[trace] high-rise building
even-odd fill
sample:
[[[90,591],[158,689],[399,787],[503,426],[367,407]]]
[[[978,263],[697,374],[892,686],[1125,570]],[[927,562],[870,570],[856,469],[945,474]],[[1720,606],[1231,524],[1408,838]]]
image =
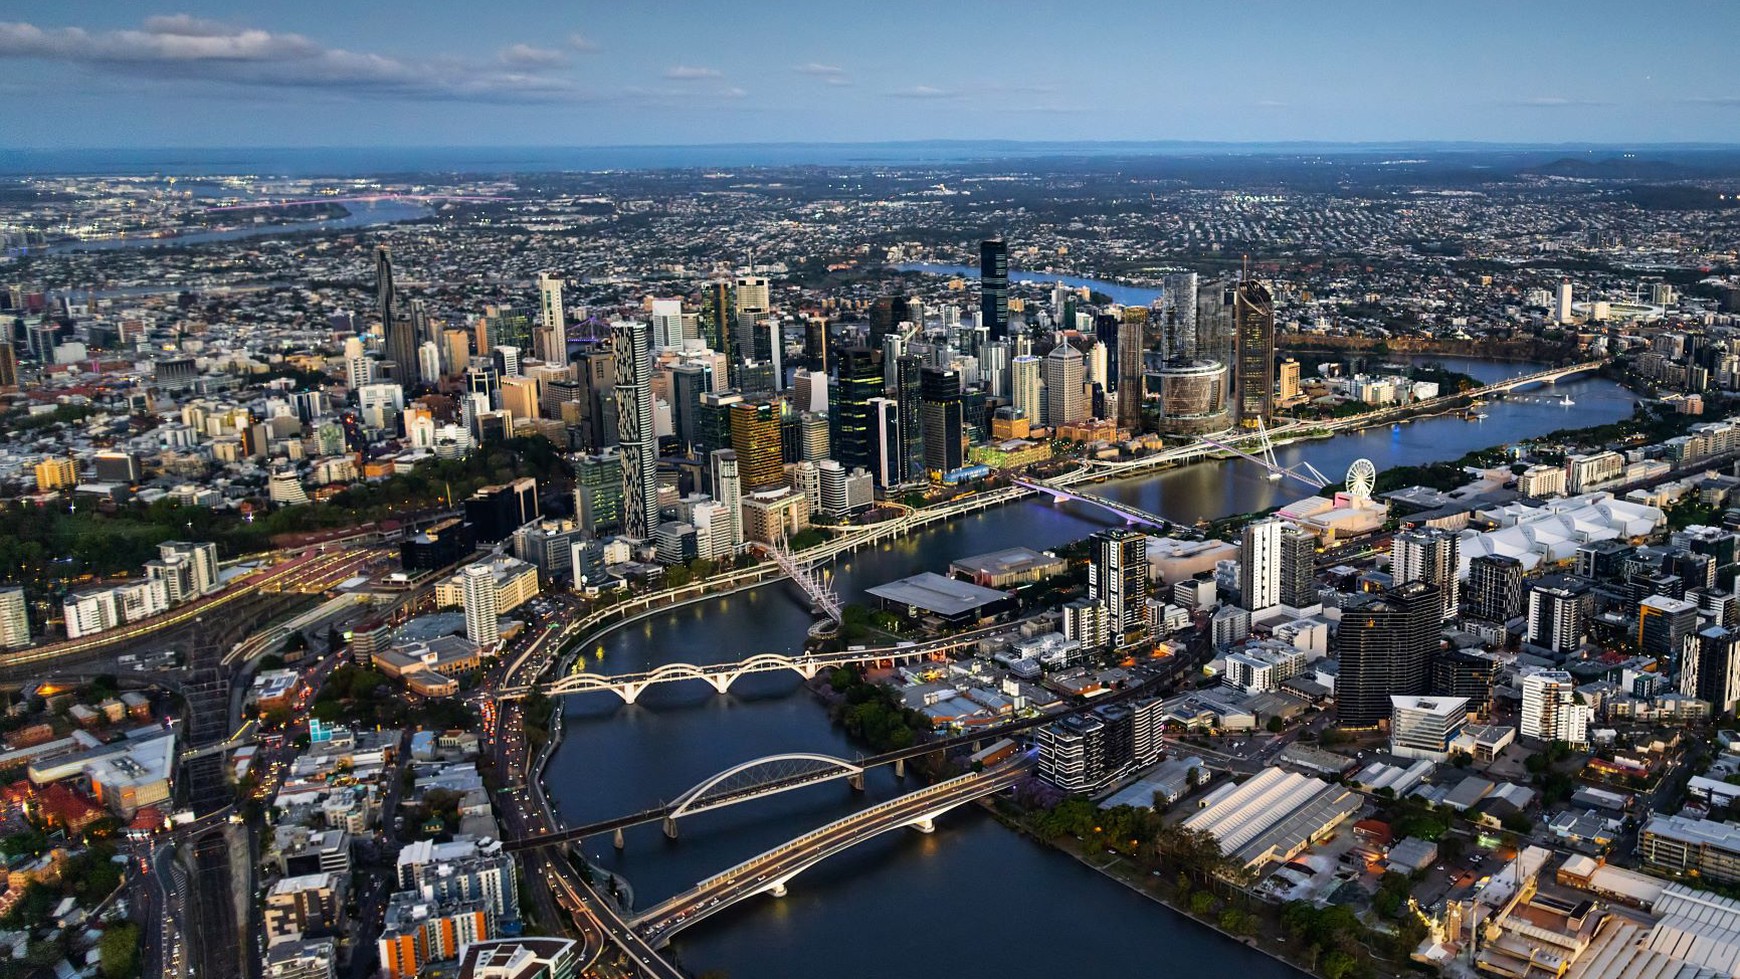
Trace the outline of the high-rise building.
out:
[[[538,357],[547,362],[562,364],[567,363],[567,331],[566,316],[563,300],[563,279],[549,272],[541,272],[537,281],[540,301],[539,318],[540,332],[539,337],[542,342],[535,345]]]
[[[575,517],[587,533],[595,537],[621,528],[623,521],[624,482],[622,468],[622,456],[615,448],[582,456],[576,465]]]
[[[1459,565],[1460,539],[1456,533],[1438,528],[1423,528],[1398,534],[1394,537],[1391,558],[1391,576],[1393,584],[1400,585],[1415,581],[1425,581],[1438,587],[1443,605],[1441,619],[1451,619],[1459,613],[1457,574]]]
[[[1681,693],[1709,702],[1712,714],[1731,713],[1740,699],[1740,632],[1718,625],[1711,625],[1698,632],[1694,656],[1689,657],[1681,672],[1679,687]],[[5,605],[0,601],[0,611],[4,611]]]
[[[416,385],[420,372],[420,365],[417,352],[418,340],[413,324],[406,318],[400,316],[389,247],[383,244],[376,247],[377,304],[382,326],[385,355],[394,368],[394,379],[409,390]]]
[[[729,533],[730,547],[734,551],[740,548],[744,541],[742,506],[742,484],[737,453],[731,449],[719,449],[711,453],[712,491],[713,498],[727,509],[726,519],[730,528]]]
[[[1568,279],[1563,279],[1557,288],[1555,308],[1555,319],[1558,325],[1567,325],[1573,323],[1572,298],[1573,294],[1572,285]]]
[[[1148,310],[1140,307],[1125,308],[1116,336],[1116,363],[1117,419],[1119,427],[1127,429],[1133,436],[1142,432],[1143,403],[1145,396],[1145,357]]]
[[[1668,658],[1668,662],[1680,662],[1695,638],[1698,607],[1693,602],[1658,594],[1644,599],[1639,605],[1638,643],[1645,654]]]
[[[1524,673],[1519,682],[1522,694],[1521,722],[1517,731],[1521,737],[1543,742],[1562,741],[1574,747],[1587,746],[1587,729],[1593,711],[1575,691],[1575,681],[1567,671],[1536,668]]]
[[[1090,418],[1090,406],[1084,390],[1085,369],[1081,353],[1071,343],[1059,343],[1045,358],[1042,369],[1045,388],[1045,424],[1050,427],[1081,422]]]
[[[923,360],[915,355],[908,354],[898,357],[896,365],[895,399],[899,408],[899,433],[901,439],[896,467],[902,472],[901,482],[921,479],[927,469],[921,417],[921,411],[924,400],[923,385]]]
[[[900,429],[898,404],[894,399],[879,397],[869,401],[871,472],[876,483],[884,487],[896,486],[906,482],[909,478],[902,466],[904,439]]]
[[[908,301],[905,297],[882,297],[874,301],[870,309],[869,346],[873,349],[882,349],[887,337],[899,335],[899,325],[903,322],[911,322],[911,316]]]
[[[0,342],[0,391],[13,391],[18,389],[19,383],[16,349],[11,341]]]
[[[1209,350],[1199,341],[1197,325],[1198,303],[1198,276],[1196,272],[1183,271],[1165,274],[1162,279],[1162,292],[1159,303],[1159,321],[1154,327],[1163,345],[1163,359],[1170,360],[1221,359],[1224,355],[1217,350]]]
[[[730,441],[737,458],[744,491],[750,493],[784,485],[780,405],[776,400],[757,403],[740,402],[730,406]]]
[[[494,575],[488,562],[479,562],[468,566],[461,571],[462,602],[467,638],[483,647],[492,647],[499,638],[497,592]]]
[[[1267,288],[1255,280],[1248,280],[1238,284],[1234,292],[1233,310],[1234,330],[1238,346],[1238,392],[1241,424],[1251,428],[1271,420],[1274,399],[1275,327],[1272,295]]]
[[[656,476],[657,450],[651,371],[650,333],[645,322],[619,321],[612,324],[615,368],[614,393],[617,415],[618,442],[621,450],[623,487],[623,525],[626,536],[639,540],[650,540],[660,521]]]
[[[0,587],[0,648],[15,649],[30,645],[30,631],[25,592],[22,586]]]
[[[1089,567],[1088,599],[1107,608],[1108,631],[1120,642],[1127,636],[1144,628],[1149,574],[1145,535],[1129,529],[1113,529],[1098,532],[1091,536],[1092,562]]]
[[[1316,539],[1310,534],[1296,527],[1289,527],[1282,532],[1280,546],[1279,604],[1288,608],[1302,610],[1320,605],[1315,577]]]
[[[1374,727],[1391,718],[1391,696],[1427,694],[1430,683],[1430,664],[1441,633],[1441,600],[1434,585],[1425,582],[1416,582],[1358,596],[1344,607],[1334,646],[1341,663],[1335,690],[1339,722],[1346,727]]]
[[[936,478],[961,468],[964,463],[964,416],[959,376],[956,371],[934,368],[922,368],[920,372],[921,402],[919,415],[922,432],[923,469]],[[910,452],[910,439],[903,430],[902,435]]]
[[[1281,604],[1281,589],[1283,577],[1283,538],[1287,527],[1286,523],[1278,519],[1271,518],[1247,524],[1243,530],[1240,558],[1240,598],[1242,607],[1252,612],[1258,612]]]
[[[837,358],[838,374],[836,401],[829,413],[832,429],[830,441],[833,457],[848,467],[864,467],[873,471],[876,467],[870,451],[871,437],[871,400],[884,394],[883,351],[864,347],[852,347],[840,352]]]
[[[1033,424],[1045,424],[1044,405],[1040,358],[1030,355],[1022,355],[1012,358],[1010,372],[1011,397],[1014,406]]]
[[[1590,584],[1585,581],[1561,575],[1548,575],[1534,582],[1527,592],[1527,621],[1524,642],[1555,652],[1572,652],[1582,643],[1593,597]]]
[[[999,239],[989,239],[980,242],[980,274],[982,323],[987,328],[991,341],[1002,341],[1008,337],[1009,319],[1009,268],[1007,243]]]
[[[709,347],[726,355],[728,377],[726,387],[735,387],[738,383],[737,359],[734,355],[735,298],[731,281],[717,280],[707,284],[703,289],[702,298],[701,332]]]
[[[1469,562],[1468,601],[1462,610],[1467,617],[1494,623],[1504,623],[1521,614],[1523,608],[1522,563],[1514,557],[1493,554],[1475,556]]]
[[[671,425],[680,450],[687,453],[692,451],[696,440],[702,395],[712,391],[711,369],[702,362],[689,362],[673,365],[670,370]]]

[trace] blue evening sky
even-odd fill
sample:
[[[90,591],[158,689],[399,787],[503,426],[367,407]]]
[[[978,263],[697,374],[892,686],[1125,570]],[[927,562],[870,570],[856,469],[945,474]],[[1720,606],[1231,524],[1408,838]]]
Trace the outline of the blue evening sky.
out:
[[[1733,50],[1740,33],[1740,2],[1494,0],[1244,0],[1240,2],[892,0],[613,0],[299,0],[264,3],[5,0],[0,6],[0,154],[13,147],[268,146],[581,146],[734,142],[953,139],[1080,140],[1473,140],[1523,142],[1740,142],[1740,76]]]

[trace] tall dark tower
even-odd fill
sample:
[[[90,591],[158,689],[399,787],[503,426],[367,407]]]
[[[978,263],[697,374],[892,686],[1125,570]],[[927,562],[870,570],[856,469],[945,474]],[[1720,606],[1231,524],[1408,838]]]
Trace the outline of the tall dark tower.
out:
[[[881,297],[872,304],[870,312],[869,345],[872,350],[883,350],[883,339],[890,334],[896,332],[900,323],[910,321],[910,308],[906,297]]]
[[[703,294],[701,330],[711,349],[727,355],[727,386],[734,388],[740,384],[739,360],[733,345],[733,325],[735,300],[733,286],[729,281],[712,281],[704,287]]]
[[[982,321],[989,331],[990,340],[996,341],[1007,340],[1009,317],[1009,273],[1007,243],[999,239],[990,239],[980,242],[980,268]]]
[[[1273,301],[1269,290],[1257,281],[1248,279],[1239,283],[1233,292],[1233,314],[1235,338],[1238,346],[1236,358],[1240,424],[1250,429],[1269,422],[1272,416],[1274,395],[1275,345],[1275,327]]]
[[[394,283],[392,261],[388,245],[377,245],[376,252],[377,291],[378,312],[381,320],[386,357],[393,366],[394,379],[408,391],[415,387],[419,375],[417,350],[418,342],[414,324],[398,315],[398,300]]]
[[[897,452],[898,466],[904,481],[921,480],[924,474],[925,455],[921,417],[923,401],[923,361],[919,356],[909,354],[899,357],[896,367],[896,399],[900,430],[900,447]]]
[[[884,392],[884,371],[881,351],[862,347],[853,347],[840,352],[837,358],[838,383],[829,415],[832,428],[830,436],[832,456],[849,470],[855,467],[871,468],[875,463],[871,450],[872,399],[880,397]]]
[[[1390,717],[1392,695],[1417,695],[1429,692],[1431,659],[1439,644],[1443,604],[1437,586],[1417,580],[1382,592],[1362,595],[1343,609],[1341,625],[1334,643],[1341,665],[1336,687],[1338,719],[1344,727],[1375,727]]]

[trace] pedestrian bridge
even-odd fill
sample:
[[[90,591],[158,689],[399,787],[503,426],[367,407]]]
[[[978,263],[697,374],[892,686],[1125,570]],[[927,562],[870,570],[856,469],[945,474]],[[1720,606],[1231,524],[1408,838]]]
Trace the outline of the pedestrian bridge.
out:
[[[1010,482],[1026,489],[1050,495],[1055,502],[1071,500],[1087,503],[1110,511],[1122,517],[1128,525],[1137,525],[1155,529],[1168,529],[1172,525],[1163,518],[1136,507],[1096,495],[1068,488],[1047,482],[1015,477]]]

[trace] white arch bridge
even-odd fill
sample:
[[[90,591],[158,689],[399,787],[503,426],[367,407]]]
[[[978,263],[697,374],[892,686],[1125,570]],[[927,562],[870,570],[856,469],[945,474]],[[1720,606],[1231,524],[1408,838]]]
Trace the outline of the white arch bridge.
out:
[[[501,689],[496,696],[502,699],[518,699],[538,688],[551,697],[608,690],[632,705],[646,689],[659,684],[698,680],[709,684],[718,693],[725,694],[738,679],[751,674],[791,671],[808,680],[824,671],[846,666],[880,662],[907,663],[942,655],[966,645],[977,644],[985,629],[948,639],[888,647],[876,647],[817,655],[803,654],[792,656],[773,653],[758,654],[740,661],[715,664],[676,663],[663,665],[649,671],[612,675],[577,671],[537,687],[514,687]]]

